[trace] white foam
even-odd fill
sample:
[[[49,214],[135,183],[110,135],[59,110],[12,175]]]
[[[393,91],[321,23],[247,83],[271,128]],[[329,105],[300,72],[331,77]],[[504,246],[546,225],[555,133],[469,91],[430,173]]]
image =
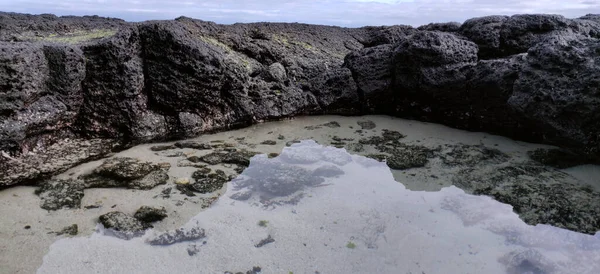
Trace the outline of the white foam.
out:
[[[264,155],[254,156],[249,167],[238,179],[229,184],[227,192],[209,209],[200,213],[187,223],[184,228],[205,228],[206,238],[164,246],[153,246],[146,243],[162,232],[150,231],[142,237],[126,241],[105,235],[103,228],[88,238],[64,238],[52,245],[37,273],[216,273],[245,271],[259,265],[264,273],[420,273],[600,273],[600,234],[590,236],[544,225],[530,226],[523,223],[509,206],[485,197],[468,195],[458,188],[450,187],[438,192],[413,192],[396,182],[386,165],[360,156],[347,154],[344,150],[321,146],[309,140],[285,149],[279,157],[270,160]],[[312,171],[323,166],[335,166],[345,173],[336,177],[324,178],[312,175]],[[258,248],[256,244],[269,235],[276,241]],[[269,221],[266,227],[257,225],[260,220]],[[244,196],[245,200],[233,200],[235,196]],[[188,249],[198,253],[189,256]]]

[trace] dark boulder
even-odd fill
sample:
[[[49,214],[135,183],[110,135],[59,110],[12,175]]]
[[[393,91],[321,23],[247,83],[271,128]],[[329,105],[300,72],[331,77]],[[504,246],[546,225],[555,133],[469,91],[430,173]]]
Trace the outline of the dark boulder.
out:
[[[460,33],[475,43],[479,46],[479,57],[482,59],[488,59],[500,56],[502,56],[500,48],[501,43],[500,40],[500,34],[503,24],[510,18],[507,16],[487,16],[485,17],[473,18],[464,22],[460,29]]]
[[[507,19],[503,24],[500,33],[500,37],[501,47],[503,55],[510,55],[522,53],[526,53],[529,49],[538,43],[553,32],[566,29],[569,25],[569,20],[559,15],[533,14],[529,15],[514,15]]]
[[[600,84],[600,40],[592,38],[578,38],[574,36],[555,36],[530,49],[514,86],[514,90],[508,102],[511,107],[533,120],[537,125],[549,128],[544,137],[544,142],[559,144],[569,147],[575,147],[591,155],[599,155],[600,149]]]
[[[427,31],[431,31],[452,32],[459,32],[460,28],[461,28],[461,24],[457,22],[449,22],[445,23],[432,23],[425,25],[423,25],[417,28],[418,30]]]

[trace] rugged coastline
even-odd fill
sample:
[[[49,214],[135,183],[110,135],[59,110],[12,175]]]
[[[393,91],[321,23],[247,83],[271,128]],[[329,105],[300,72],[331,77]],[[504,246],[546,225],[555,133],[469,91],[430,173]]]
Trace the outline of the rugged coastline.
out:
[[[463,24],[433,24],[417,28],[406,26],[344,28],[312,25],[264,23],[223,25],[182,17],[175,20],[134,23],[99,17],[64,17],[2,13],[0,17],[0,84],[0,150],[0,187],[30,183],[52,176],[70,167],[131,144],[192,137],[202,133],[249,125],[257,122],[311,114],[383,114],[439,123],[461,129],[494,133],[521,140],[551,144],[570,149],[586,157],[597,158],[599,133],[598,88],[600,17],[594,14],[571,20],[555,15],[493,16],[468,20]]]
[[[151,226],[164,231],[175,229],[219,198],[228,182],[243,173],[253,155],[265,154],[276,159],[283,148],[306,139],[385,162],[396,180],[412,191],[436,191],[454,185],[471,194],[486,195],[509,205],[528,225],[545,224],[593,235],[600,230],[600,184],[598,180],[600,152],[600,14],[571,19],[555,15],[488,16],[459,23],[436,23],[419,27],[399,26],[348,28],[300,24],[266,23],[224,25],[183,17],[173,20],[132,23],[110,18],[0,13],[0,204],[7,221],[0,229],[0,238],[8,240],[0,246],[0,271],[34,271],[50,243],[61,236],[78,234],[89,235],[98,222],[116,231],[114,236],[129,240]],[[21,243],[38,247],[32,265],[18,259],[27,253]],[[298,178],[319,179],[313,174],[296,174]],[[336,170],[323,169],[318,172],[335,175]],[[27,214],[14,214],[22,208]]]

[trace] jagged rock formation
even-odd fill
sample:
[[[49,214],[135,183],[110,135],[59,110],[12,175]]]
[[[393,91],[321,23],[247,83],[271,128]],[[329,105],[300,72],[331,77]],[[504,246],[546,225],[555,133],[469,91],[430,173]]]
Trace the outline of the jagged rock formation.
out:
[[[189,137],[211,131],[243,126],[262,121],[300,115],[330,113],[349,114],[385,114],[441,123],[458,128],[496,133],[514,138],[558,145],[592,157],[600,156],[600,15],[589,15],[575,20],[553,15],[492,16],[472,19],[463,23],[432,24],[415,29],[407,26],[344,28],[312,25],[267,23],[222,25],[183,17],[175,20],[134,23],[99,17],[57,17],[0,13],[0,187],[39,181],[78,163],[134,143]],[[59,164],[40,167],[40,159],[59,159]],[[99,145],[76,145],[85,142]]]

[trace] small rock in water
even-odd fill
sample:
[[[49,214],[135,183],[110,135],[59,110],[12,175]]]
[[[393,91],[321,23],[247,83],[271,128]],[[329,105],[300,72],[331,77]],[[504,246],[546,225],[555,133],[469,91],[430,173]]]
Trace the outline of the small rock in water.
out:
[[[287,145],[288,147],[294,144],[299,143],[301,142],[298,140],[291,140],[293,141],[289,141],[286,143],[286,147]]]
[[[151,189],[158,185],[167,183],[168,178],[167,169],[171,167],[167,162],[166,165],[160,164],[158,165],[132,158],[126,157],[115,157],[104,161],[104,163],[98,167],[90,174],[82,176],[85,183],[85,187],[125,187],[146,190]]]
[[[77,235],[78,233],[78,225],[76,224],[72,224],[74,225],[68,226],[64,228],[60,231],[55,234],[57,235],[62,235],[67,234],[73,236]]]
[[[277,143],[276,141],[270,140],[266,140],[262,142],[261,143],[261,144],[266,145],[276,145]]]
[[[195,192],[204,193],[210,193],[220,189],[229,179],[222,170],[216,170],[215,173],[208,173],[208,174],[200,170],[193,173],[192,177],[195,181],[193,184],[189,185],[189,189]]]
[[[189,245],[187,249],[187,252],[189,256],[193,256],[200,252],[199,248],[195,245]]]
[[[357,124],[364,130],[370,130],[376,128],[376,124],[372,121],[368,120],[364,121],[357,121]]]
[[[173,152],[155,153],[158,156],[173,158],[178,157],[182,157],[186,156],[184,152],[180,151],[173,151]]]
[[[196,156],[191,156],[187,158],[187,160],[193,163],[197,163],[202,162],[202,159],[200,157]]]
[[[176,188],[178,190],[182,193],[181,194],[185,195],[189,197],[192,197],[197,196],[193,193],[192,188],[189,184],[187,185],[177,185]]]
[[[364,147],[363,144],[359,143],[351,143],[346,146],[346,147],[349,151],[358,152],[362,152],[364,151]]]
[[[586,164],[586,158],[581,156],[564,150],[558,149],[547,149],[542,148],[531,151],[529,151],[528,154],[531,159],[542,164],[560,169],[563,169],[585,164]]]
[[[201,143],[195,142],[178,142],[174,144],[176,145],[175,146],[179,148],[188,148],[200,150],[208,150],[213,148],[208,144]]]
[[[337,142],[350,141],[354,141],[354,139],[352,138],[342,138],[338,136],[334,136],[333,135],[332,140]]]
[[[134,215],[134,219],[135,218],[145,223],[150,223],[160,221],[167,217],[169,217],[168,216],[164,207],[160,209],[146,206],[142,206],[142,207],[138,209]]]
[[[202,156],[201,159],[202,161],[211,165],[215,165],[223,163],[240,165],[244,166],[248,166],[252,157],[260,153],[251,151],[241,150],[237,151],[232,151],[227,153],[223,153],[215,152]]]
[[[279,153],[269,153],[268,156],[268,158],[274,158],[279,156]]]
[[[331,128],[337,128],[341,127],[339,123],[335,121],[331,121],[331,122],[326,123],[321,126],[323,126]]]
[[[151,225],[144,223],[133,217],[124,213],[117,211],[113,211],[100,216],[99,218],[100,222],[105,228],[113,230],[116,237],[123,239],[130,239],[134,237],[141,236],[144,230],[151,227]]]
[[[176,147],[172,145],[157,145],[159,146],[154,146],[150,147],[150,150],[155,152],[168,150],[175,149]]]
[[[252,197],[253,193],[250,191],[245,191],[243,192],[238,192],[231,195],[230,198],[235,200],[242,201],[248,200],[248,199]]]
[[[83,207],[86,209],[94,209],[101,208],[102,206],[98,204],[93,204],[95,205],[89,205]]]
[[[324,127],[335,128],[339,128],[340,126],[340,124],[339,123],[335,121],[333,121],[323,124],[311,126],[306,126],[305,129],[310,130],[320,129],[320,128]]]
[[[259,248],[270,243],[276,242],[275,241],[270,234],[269,236],[268,234],[268,237],[262,240],[257,244],[256,243],[255,247]]]
[[[24,229],[29,229],[32,227],[30,225],[26,225],[25,227],[24,225]]]
[[[322,166],[314,170],[312,175],[314,176],[327,177],[336,177],[344,174],[344,171],[338,167],[334,165],[328,165],[326,166]]]
[[[407,136],[397,131],[383,129],[382,137],[387,141],[394,141],[405,137]]]
[[[198,227],[194,227],[189,229],[184,228],[180,228],[175,230],[166,232],[157,236],[153,238],[148,239],[147,242],[151,245],[169,245],[180,242],[197,240],[206,237],[205,230]]]
[[[285,138],[286,137],[280,134],[278,136],[279,141],[280,140],[284,140]]]

